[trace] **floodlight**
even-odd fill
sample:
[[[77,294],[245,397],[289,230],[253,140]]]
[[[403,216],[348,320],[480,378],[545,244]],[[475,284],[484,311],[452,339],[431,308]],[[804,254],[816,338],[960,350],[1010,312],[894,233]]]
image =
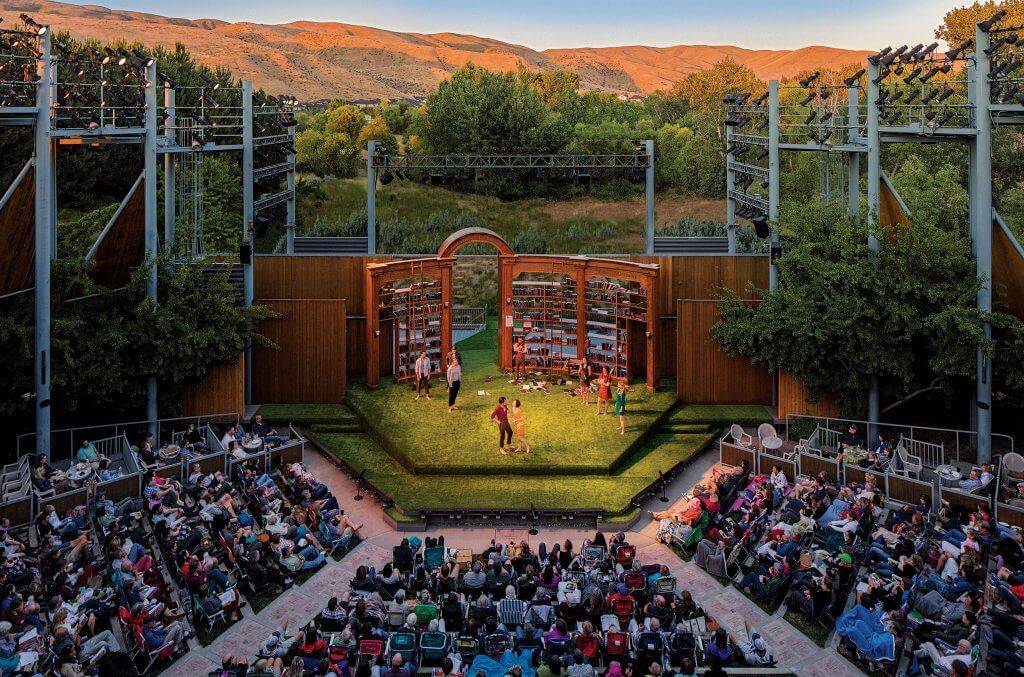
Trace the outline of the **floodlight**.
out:
[[[990,31],[992,27],[1006,16],[1006,10],[1000,10],[988,19],[977,24],[980,29],[986,33]]]
[[[921,74],[923,70],[922,67],[915,67],[907,76],[902,79],[904,83],[909,85],[916,78]]]
[[[952,49],[946,53],[946,58],[951,61],[957,60],[973,43],[973,39],[968,39],[957,45]]]
[[[849,77],[844,80],[844,84],[848,87],[853,87],[861,77],[863,77],[866,72],[865,69],[861,68],[856,73]]]
[[[799,84],[804,88],[808,88],[814,81],[820,77],[820,71],[814,71],[804,78],[799,81]]]

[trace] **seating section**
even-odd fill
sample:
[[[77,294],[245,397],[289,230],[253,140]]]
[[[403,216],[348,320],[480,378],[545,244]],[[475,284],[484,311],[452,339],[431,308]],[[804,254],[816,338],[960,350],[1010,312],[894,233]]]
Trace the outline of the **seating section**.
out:
[[[753,630],[745,637],[730,637],[680,589],[664,564],[639,562],[635,549],[621,534],[607,542],[600,532],[577,549],[569,542],[531,549],[526,543],[492,546],[479,555],[446,546],[444,538],[408,539],[394,549],[392,559],[379,570],[359,566],[345,596],[333,599],[312,624],[291,634],[285,626],[260,647],[253,670],[273,671],[298,665],[312,671],[326,663],[328,669],[366,671],[372,668],[399,670],[437,669],[446,674],[504,674],[513,668],[527,675],[543,665],[558,675],[565,669],[572,674],[583,668],[606,669],[610,675],[628,666],[640,675],[675,667],[689,674],[700,665],[767,665],[773,662],[765,641]]]

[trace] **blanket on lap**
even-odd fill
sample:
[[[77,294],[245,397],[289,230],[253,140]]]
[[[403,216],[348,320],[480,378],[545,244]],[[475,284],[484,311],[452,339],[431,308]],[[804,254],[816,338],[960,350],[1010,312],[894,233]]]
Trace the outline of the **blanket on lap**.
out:
[[[481,672],[487,677],[504,677],[514,665],[520,665],[523,677],[536,677],[536,671],[531,665],[532,650],[526,649],[518,656],[510,650],[506,651],[498,662],[482,653],[475,657],[469,670],[463,674],[476,675]]]
[[[841,616],[836,623],[836,631],[842,636],[853,642],[861,653],[870,660],[895,660],[895,638],[893,634],[884,628],[881,622],[883,611],[873,612],[857,604]]]

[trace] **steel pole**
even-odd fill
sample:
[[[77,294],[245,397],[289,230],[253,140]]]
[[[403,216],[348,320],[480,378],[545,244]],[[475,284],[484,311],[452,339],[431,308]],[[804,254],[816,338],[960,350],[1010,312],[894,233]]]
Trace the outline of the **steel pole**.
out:
[[[294,242],[296,234],[296,183],[295,166],[296,158],[294,153],[290,153],[288,157],[289,168],[286,177],[289,196],[286,206],[286,253],[290,254],[294,253]],[[290,144],[290,148],[294,149],[295,145],[295,125],[289,127]]]
[[[977,309],[987,316],[992,310],[992,153],[992,122],[990,114],[991,88],[989,77],[991,70],[991,59],[986,52],[991,46],[990,34],[977,25],[976,29],[974,82],[970,84],[974,92],[975,127],[976,131],[973,158],[973,191],[972,212],[974,224],[974,247],[978,280]],[[976,397],[977,421],[977,463],[990,463],[992,456],[991,438],[992,430],[992,365],[984,346],[979,345],[977,351]],[[986,320],[983,327],[985,342],[991,341],[991,324]]]
[[[875,255],[879,249],[879,243],[875,234],[880,227],[881,183],[881,143],[877,102],[879,95],[879,87],[875,82],[879,73],[878,64],[869,59],[866,71],[867,90],[866,113],[867,141],[867,194],[869,227],[868,244],[870,255],[877,265]],[[873,435],[873,423],[878,423],[880,419],[880,388],[877,377],[872,377],[868,398],[869,441]]]
[[[51,31],[47,30],[42,37],[42,57],[38,65],[38,87],[36,95],[36,114],[34,146],[35,161],[34,176],[35,189],[34,208],[35,213],[34,236],[34,380],[35,395],[36,452],[49,458],[51,421],[50,362],[51,353],[50,338],[51,306],[51,261],[54,253],[52,224],[56,208],[53,198],[54,167],[50,141],[51,113]]]
[[[737,236],[738,225],[736,222],[736,203],[732,196],[735,186],[735,174],[730,165],[730,157],[728,150],[732,145],[734,133],[731,125],[725,125],[726,143],[726,147],[727,151],[725,156],[726,166],[726,182],[727,194],[726,205],[727,209],[726,224],[726,228],[728,240],[728,254],[736,254],[738,249]]]
[[[369,254],[377,254],[376,191],[377,176],[374,162],[377,145],[377,141],[371,140],[367,142],[367,158],[366,162],[367,182],[367,196],[366,200],[367,222],[367,248]]]
[[[643,142],[647,161],[647,165],[645,173],[645,218],[646,252],[649,256],[654,254],[655,220],[655,169],[654,140],[647,140]]]
[[[852,217],[858,216],[860,209],[860,152],[851,152],[846,155],[847,187],[847,206],[848,214]],[[847,141],[851,145],[857,143],[859,139],[859,92],[858,85],[854,84],[848,88]]]
[[[146,262],[150,267],[146,288],[147,296],[153,303],[155,312],[157,300],[157,257],[159,245],[159,233],[157,207],[158,194],[157,181],[157,158],[156,141],[158,132],[156,83],[157,73],[155,57],[146,68],[144,160],[144,223]],[[156,374],[151,374],[147,379],[147,391],[146,404],[149,433],[156,437],[158,416],[158,387]]]
[[[164,246],[169,249],[174,246],[176,223],[176,180],[175,153],[164,153]],[[172,147],[176,146],[176,96],[175,91],[170,85],[165,83],[164,88],[165,123],[165,135],[168,146]]]
[[[777,253],[780,246],[779,227],[780,192],[780,118],[779,83],[776,79],[769,82],[769,120],[768,135],[769,205],[768,216],[770,231],[770,266],[769,289],[773,293],[778,287],[778,270],[776,260]]]
[[[243,123],[242,138],[243,228],[241,239],[240,257],[243,269],[243,301],[246,308],[251,307],[254,296],[254,285],[252,239],[254,216],[254,149],[253,126],[253,92],[251,82],[242,81],[242,105]],[[245,405],[252,404],[252,347],[250,341],[245,350]]]

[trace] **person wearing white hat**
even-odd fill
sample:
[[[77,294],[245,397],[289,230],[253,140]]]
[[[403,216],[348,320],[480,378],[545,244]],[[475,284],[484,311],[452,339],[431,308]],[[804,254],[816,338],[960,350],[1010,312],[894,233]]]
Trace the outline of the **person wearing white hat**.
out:
[[[762,666],[772,664],[775,660],[762,636],[757,631],[753,629],[749,619],[744,618],[744,624],[746,635],[746,641],[737,641],[736,643],[743,655],[747,663],[752,666]]]

